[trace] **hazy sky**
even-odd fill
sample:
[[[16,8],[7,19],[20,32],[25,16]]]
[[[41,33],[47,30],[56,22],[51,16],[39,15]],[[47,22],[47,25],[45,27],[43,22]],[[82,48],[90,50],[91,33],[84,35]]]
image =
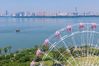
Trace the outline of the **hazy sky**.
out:
[[[37,10],[46,11],[58,11],[56,10],[63,11],[69,11],[67,12],[72,11],[76,10],[73,8],[77,7],[79,9],[77,10],[81,12],[86,11],[94,11],[98,12],[99,10],[99,0],[0,0],[0,11],[4,11],[7,10],[11,12],[15,11],[13,12],[18,11],[34,11],[32,10],[39,11]]]

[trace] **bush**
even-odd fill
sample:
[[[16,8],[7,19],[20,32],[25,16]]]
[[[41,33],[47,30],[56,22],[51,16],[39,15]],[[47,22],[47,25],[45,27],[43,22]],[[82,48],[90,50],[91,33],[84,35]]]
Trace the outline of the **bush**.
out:
[[[30,60],[29,56],[23,56],[25,57],[21,57],[19,60],[19,62],[25,62],[30,61]]]
[[[0,60],[4,60],[5,59],[5,55],[1,55],[3,56],[0,56]]]
[[[6,55],[5,58],[6,59],[10,59],[11,58],[10,55]]]
[[[26,55],[22,53],[18,53],[20,54],[16,54],[15,59],[18,60],[22,57],[24,57]]]

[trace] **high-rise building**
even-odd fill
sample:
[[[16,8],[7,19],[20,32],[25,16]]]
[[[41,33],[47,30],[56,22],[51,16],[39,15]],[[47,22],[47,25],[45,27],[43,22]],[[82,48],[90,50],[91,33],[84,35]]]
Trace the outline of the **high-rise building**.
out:
[[[8,16],[9,14],[7,10],[5,12],[5,16]]]

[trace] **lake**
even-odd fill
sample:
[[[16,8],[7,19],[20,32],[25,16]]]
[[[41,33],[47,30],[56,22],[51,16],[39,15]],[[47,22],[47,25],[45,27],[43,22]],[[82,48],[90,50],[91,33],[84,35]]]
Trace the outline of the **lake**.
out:
[[[38,45],[42,44],[45,39],[49,37],[53,34],[54,34],[55,31],[60,29],[66,27],[67,24],[73,24],[81,22],[87,22],[85,23],[89,22],[87,23],[91,22],[95,22],[98,23],[99,21],[99,17],[77,17],[71,18],[73,17],[69,18],[4,18],[4,17],[2,18],[1,16],[0,21],[0,47],[3,47],[11,45],[13,48],[13,50],[15,50],[23,48],[29,48],[35,46],[33,45]],[[17,29],[21,30],[19,31],[21,32],[16,32]]]

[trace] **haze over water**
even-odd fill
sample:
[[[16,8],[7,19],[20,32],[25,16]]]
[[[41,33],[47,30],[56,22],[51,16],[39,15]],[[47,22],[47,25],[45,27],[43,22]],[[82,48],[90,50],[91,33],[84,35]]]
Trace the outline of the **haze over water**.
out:
[[[60,29],[66,27],[67,24],[73,24],[81,22],[94,22],[98,23],[99,21],[99,17],[76,17],[74,18],[0,18],[0,47],[4,47],[10,45],[14,48],[12,49],[15,50],[23,48],[29,48],[34,46],[35,45],[41,45],[45,39],[49,37],[53,34],[54,34],[55,31]],[[19,29],[20,31],[21,32],[16,32],[16,29]]]

